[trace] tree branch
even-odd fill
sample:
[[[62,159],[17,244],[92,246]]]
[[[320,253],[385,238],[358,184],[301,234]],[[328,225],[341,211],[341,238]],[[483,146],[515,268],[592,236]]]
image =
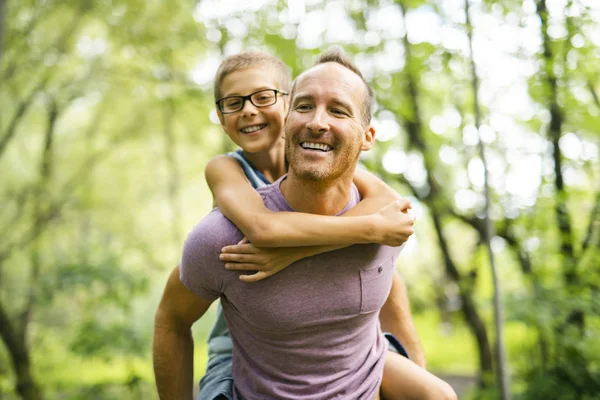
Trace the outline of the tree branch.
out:
[[[2,65],[3,55],[3,50],[5,26],[4,24],[5,20],[5,0],[0,0],[0,66]]]
[[[87,1],[83,1],[78,10],[65,27],[60,33],[57,39],[41,53],[37,59],[33,60],[32,65],[36,66],[48,73],[57,67],[55,66],[49,68],[42,63],[42,62],[49,52],[57,51],[61,56],[65,51],[66,43],[68,38],[71,37],[81,22],[83,13],[87,10],[88,6]],[[19,64],[20,57],[18,57],[4,69],[2,81],[9,81],[16,72],[28,69]],[[33,18],[29,24],[25,29],[23,33],[25,37],[29,36],[36,26],[39,21],[43,16],[39,15],[37,18]],[[31,74],[34,74],[30,71],[27,71]]]
[[[47,120],[47,126],[44,138],[44,144],[40,164],[40,175],[38,185],[34,197],[34,221],[39,221],[42,208],[42,202],[46,191],[52,176],[53,146],[56,122],[59,115],[58,107],[54,99],[49,98],[49,102]],[[36,300],[41,263],[40,254],[40,233],[36,232],[36,236],[31,251],[31,272],[29,282],[29,292],[26,304],[20,318],[22,341],[26,343],[27,339],[28,327]],[[39,224],[35,223],[36,228],[42,228]]]
[[[572,228],[567,205],[567,194],[565,189],[562,168],[562,155],[559,144],[562,133],[562,129],[564,121],[564,114],[558,100],[558,81],[553,68],[558,58],[553,55],[550,36],[548,32],[549,26],[549,14],[545,0],[536,0],[536,11],[541,22],[541,28],[543,51],[542,59],[544,67],[543,76],[550,91],[548,102],[548,106],[550,113],[550,121],[547,133],[552,144],[554,165],[556,197],[555,214],[559,231],[560,249],[565,261],[564,272],[565,281],[569,285],[574,285],[578,279],[574,252]]]
[[[587,85],[587,86],[591,94],[593,99],[596,106],[600,109],[600,100],[597,94],[591,81],[588,78]]]
[[[40,82],[19,105],[9,124],[5,133],[0,139],[0,159],[6,149],[8,144],[15,134],[17,130],[19,124],[21,120],[25,115],[28,109],[34,101],[35,96],[40,90],[44,88],[50,76],[46,75]]]
[[[595,204],[590,214],[588,226],[586,235],[582,244],[581,258],[584,254],[589,247],[592,242],[593,237],[595,232],[600,229],[600,190],[596,194]]]
[[[59,216],[63,208],[70,199],[73,192],[86,179],[88,174],[100,160],[114,150],[118,144],[128,139],[133,131],[141,129],[139,122],[139,114],[132,117],[131,126],[126,128],[127,134],[117,133],[107,144],[105,148],[90,156],[65,183],[56,198],[59,199],[50,203],[40,214],[39,219],[34,222],[33,226],[18,238],[11,241],[7,244],[0,248],[0,264],[9,257],[15,248],[22,248],[32,243],[44,230],[42,227]],[[90,125],[90,131],[96,131],[100,125],[98,122],[100,117],[100,111]]]

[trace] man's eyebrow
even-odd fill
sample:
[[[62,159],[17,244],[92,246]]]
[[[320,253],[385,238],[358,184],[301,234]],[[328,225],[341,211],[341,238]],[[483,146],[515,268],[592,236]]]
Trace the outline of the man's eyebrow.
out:
[[[298,102],[298,101],[305,100],[312,100],[313,98],[313,96],[308,94],[302,94],[294,96],[293,104],[294,102],[294,104]]]

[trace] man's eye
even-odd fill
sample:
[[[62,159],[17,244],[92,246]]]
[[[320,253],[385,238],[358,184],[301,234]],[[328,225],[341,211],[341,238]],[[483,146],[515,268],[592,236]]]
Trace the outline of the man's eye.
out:
[[[311,109],[310,105],[306,104],[300,104],[295,107],[296,110],[301,111],[307,111]]]
[[[339,115],[346,115],[346,112],[340,109],[333,109],[330,111],[334,114]]]

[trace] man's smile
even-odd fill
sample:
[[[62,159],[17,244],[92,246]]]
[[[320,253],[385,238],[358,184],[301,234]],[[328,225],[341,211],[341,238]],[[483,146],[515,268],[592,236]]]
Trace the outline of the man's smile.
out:
[[[303,149],[311,150],[315,150],[323,152],[328,152],[332,150],[332,147],[328,145],[323,143],[309,142],[301,142],[300,145]]]

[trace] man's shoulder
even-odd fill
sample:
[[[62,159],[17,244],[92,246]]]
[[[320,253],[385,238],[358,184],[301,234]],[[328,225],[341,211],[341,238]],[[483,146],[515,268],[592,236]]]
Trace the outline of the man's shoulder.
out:
[[[202,219],[192,230],[189,234],[186,240],[186,246],[189,245],[199,246],[203,248],[220,248],[226,245],[234,244],[236,239],[241,236],[241,232],[231,221],[226,218],[219,208],[214,208],[211,212]]]

